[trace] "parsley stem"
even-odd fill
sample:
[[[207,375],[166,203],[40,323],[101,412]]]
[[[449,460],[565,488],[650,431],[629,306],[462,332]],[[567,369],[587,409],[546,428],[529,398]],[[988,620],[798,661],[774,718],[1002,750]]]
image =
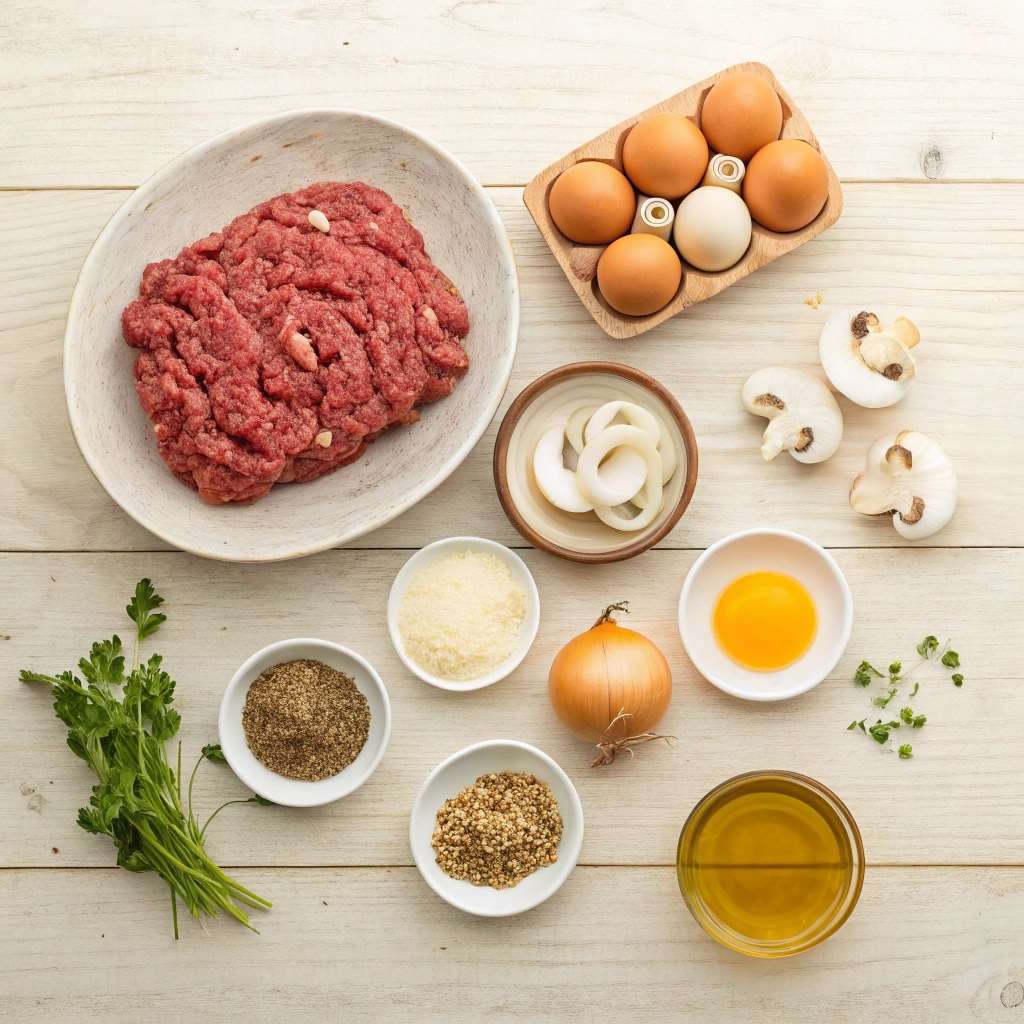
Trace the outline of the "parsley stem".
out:
[[[250,802],[249,798],[238,798],[224,802],[212,812],[205,823],[202,827],[199,833],[199,840],[202,841],[205,835],[207,829],[216,816],[226,807],[235,804],[241,804]]]

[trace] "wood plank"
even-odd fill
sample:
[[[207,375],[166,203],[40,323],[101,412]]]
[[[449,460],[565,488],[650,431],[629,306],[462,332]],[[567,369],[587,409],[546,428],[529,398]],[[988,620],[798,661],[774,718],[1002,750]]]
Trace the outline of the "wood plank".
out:
[[[769,63],[803,109],[844,179],[1020,179],[1024,140],[1018,102],[1024,83],[1019,55],[1024,29],[1021,6],[1007,1],[969,9],[950,0],[894,11],[886,4],[801,3],[783,0],[758,5],[755,17],[745,0],[725,0],[705,10],[686,5],[612,6],[583,2],[559,10],[543,0],[451,4],[436,0],[412,6],[268,0],[198,0],[154,6],[123,0],[97,5],[11,0],[0,19],[0,185],[137,184],[164,162],[193,143],[262,115],[297,107],[333,105],[363,108],[404,121],[455,152],[484,183],[521,183],[566,151],[622,119],[733,63],[750,59]]]
[[[1024,301],[1024,251],[1019,243],[1024,215],[1015,187],[852,185],[846,187],[846,212],[836,227],[811,243],[630,344],[607,339],[580,306],[512,188],[492,190],[517,252],[523,296],[520,352],[503,409],[526,383],[555,365],[579,359],[619,359],[639,366],[673,389],[694,421],[701,452],[700,479],[691,509],[665,543],[668,547],[698,547],[754,521],[802,530],[829,545],[885,546],[900,542],[888,523],[855,515],[846,506],[846,493],[870,443],[883,432],[913,425],[940,438],[961,474],[961,506],[951,526],[927,542],[940,545],[1024,545],[1024,519],[1015,513],[1024,500],[1024,477],[1017,470],[1024,432],[1017,410],[1024,377],[1016,339]],[[0,192],[0,389],[7,399],[0,408],[0,473],[2,546],[7,549],[155,549],[163,545],[119,511],[91,477],[68,431],[60,372],[63,320],[77,271],[93,238],[124,197],[123,191]],[[817,336],[829,307],[813,311],[801,300],[821,290],[829,306],[868,305],[913,316],[923,331],[920,378],[904,403],[887,410],[864,411],[843,401],[847,434],[839,454],[821,467],[801,467],[784,455],[768,467],[757,451],[763,422],[744,413],[738,400],[742,380],[760,366],[781,362],[817,367]],[[417,546],[452,533],[481,533],[508,543],[523,543],[501,513],[489,468],[497,420],[465,464],[435,493],[399,520],[357,542],[361,546]]]
[[[998,1023],[1014,1018],[1024,974],[1024,871],[1017,869],[882,869],[869,871],[860,905],[844,928],[820,947],[788,961],[754,962],[716,946],[686,913],[671,868],[578,868],[561,892],[528,915],[496,920],[474,919],[438,901],[413,868],[240,872],[240,881],[276,901],[256,936],[225,920],[203,930],[186,920],[180,942],[171,939],[168,902],[158,880],[117,871],[1,872],[0,882],[0,981],[7,1015],[20,1021],[237,1020],[383,1022],[580,1022],[625,1015],[636,1024],[695,1018],[705,1024],[785,1021],[792,1024],[859,1023],[874,1018],[882,1004],[887,1018],[911,1024]]]
[[[1024,621],[1024,550],[837,550],[854,595],[857,619],[850,648],[832,678],[801,699],[767,706],[728,698],[699,678],[683,652],[676,625],[677,595],[694,553],[656,551],[619,566],[580,566],[532,551],[525,554],[540,589],[543,613],[538,641],[520,669],[500,685],[463,695],[428,688],[402,668],[387,638],[384,615],[387,591],[408,553],[397,551],[340,551],[273,566],[236,567],[171,553],[116,555],[7,555],[0,557],[0,680],[0,719],[6,726],[0,752],[0,866],[109,865],[110,844],[76,829],[76,809],[86,800],[93,777],[66,747],[47,694],[15,682],[18,667],[56,672],[74,663],[93,640],[125,628],[123,606],[137,578],[149,574],[168,600],[169,621],[154,645],[177,680],[187,766],[216,732],[216,713],[223,687],[242,661],[269,641],[316,634],[350,645],[376,665],[391,693],[394,724],[390,747],[373,780],[339,804],[308,811],[253,807],[231,807],[213,829],[213,850],[224,863],[248,865],[410,865],[407,831],[412,800],[430,768],[469,743],[499,736],[534,742],[563,765],[579,788],[587,819],[582,861],[591,864],[669,864],[683,820],[697,799],[716,783],[746,769],[785,768],[809,773],[837,791],[860,821],[870,864],[1021,863],[1024,859],[1024,752],[1017,725],[1024,717],[1024,685],[1017,630],[992,625]],[[630,624],[656,641],[671,662],[676,694],[662,729],[678,738],[671,748],[656,745],[603,771],[588,769],[590,753],[555,722],[545,693],[548,668],[558,648],[593,621],[600,607],[623,597],[631,600]],[[911,737],[916,757],[904,762],[845,725],[878,710],[851,680],[859,660],[912,662],[917,641],[928,632],[954,638],[968,682],[958,690],[941,674],[924,675],[914,708],[929,715],[926,727]],[[209,809],[243,791],[225,766],[203,766],[198,806]]]

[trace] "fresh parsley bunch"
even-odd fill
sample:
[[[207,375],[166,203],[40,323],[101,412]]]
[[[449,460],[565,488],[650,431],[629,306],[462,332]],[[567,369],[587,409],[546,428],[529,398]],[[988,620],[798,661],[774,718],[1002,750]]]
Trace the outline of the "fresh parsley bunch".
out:
[[[205,827],[222,808],[218,808],[201,828],[192,810],[192,787],[198,767],[204,759],[224,760],[218,745],[205,746],[192,771],[184,800],[181,782],[181,745],[179,741],[175,768],[168,761],[164,745],[178,733],[181,718],[172,707],[175,683],[162,666],[162,657],[155,653],[144,663],[138,664],[139,645],[158,630],[167,617],[157,610],[164,602],[147,578],[140,581],[126,610],[136,629],[132,667],[127,673],[122,642],[118,636],[92,644],[89,656],[78,661],[79,677],[69,670],[53,677],[22,669],[20,677],[24,682],[49,684],[53,689],[55,714],[68,728],[67,742],[72,751],[92,768],[97,778],[88,806],[80,809],[77,823],[88,832],[110,836],[117,850],[117,865],[132,871],[154,871],[169,885],[174,933],[178,937],[177,900],[181,900],[194,917],[215,916],[223,910],[251,929],[245,907],[264,909],[272,905],[225,874],[204,850]],[[254,796],[247,801],[227,802],[268,802]]]

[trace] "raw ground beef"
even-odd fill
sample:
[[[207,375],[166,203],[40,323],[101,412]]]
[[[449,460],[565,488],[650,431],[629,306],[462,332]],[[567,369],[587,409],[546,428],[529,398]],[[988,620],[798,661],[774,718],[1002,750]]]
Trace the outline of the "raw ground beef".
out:
[[[469,365],[462,341],[469,329],[468,312],[456,288],[426,255],[422,237],[385,192],[359,182],[326,182],[268,200],[172,258],[148,265],[143,274],[139,296],[121,314],[126,343],[141,350],[135,366],[136,387],[142,406],[153,423],[160,453],[174,474],[210,502],[253,501],[267,494],[275,483],[312,480],[356,460],[385,428],[418,420],[417,406],[449,395]],[[307,215],[316,208],[331,224],[327,234],[310,225]]]

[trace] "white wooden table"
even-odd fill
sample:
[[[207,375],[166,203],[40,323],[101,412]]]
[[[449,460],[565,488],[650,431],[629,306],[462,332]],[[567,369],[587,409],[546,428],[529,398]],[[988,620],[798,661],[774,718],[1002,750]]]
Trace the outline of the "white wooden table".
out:
[[[667,1021],[731,1022],[1024,1022],[1024,658],[1024,482],[1022,452],[1024,265],[1024,19],[1017,4],[748,2],[669,3],[236,0],[193,2],[9,0],[0,12],[0,677],[0,1017],[13,1020]],[[88,474],[67,429],[61,382],[61,331],[73,280],[91,241],[131,188],[184,147],[262,114],[305,105],[357,106],[407,122],[455,152],[487,186],[509,229],[521,273],[523,321],[519,356],[506,402],[540,372],[575,358],[625,358],[667,383],[690,411],[701,446],[701,475],[692,509],[660,549],[617,567],[583,568],[526,550],[546,608],[538,640],[524,666],[500,687],[460,697],[428,689],[401,670],[383,627],[386,588],[412,548],[465,531],[524,547],[501,513],[490,478],[491,429],[461,469],[418,508],[351,547],[293,563],[252,568],[208,563],[169,550],[125,517]],[[244,806],[223,814],[210,841],[215,857],[276,904],[255,936],[228,922],[186,927],[174,943],[163,884],[113,868],[111,846],[74,826],[91,778],[67,748],[46,696],[16,683],[16,668],[60,669],[118,624],[131,585],[150,574],[167,597],[170,620],[158,644],[177,680],[187,760],[216,735],[215,709],[226,678],[253,649],[270,639],[313,632],[351,644],[377,665],[391,690],[395,722],[390,750],[373,781],[348,800],[314,812]],[[767,61],[801,104],[845,183],[846,212],[835,229],[632,344],[605,339],[574,298],[521,204],[521,187],[538,168],[611,123],[723,66],[747,58]],[[684,910],[672,869],[677,831],[696,798],[731,773],[761,767],[793,768],[821,779],[847,800],[862,828],[870,862],[862,900],[850,923],[820,948],[788,962],[749,962],[712,944]],[[430,766],[464,744],[501,734],[537,743],[570,771],[586,807],[587,833],[580,864],[560,894],[532,913],[504,921],[473,920],[437,900],[412,866],[406,835],[410,801]],[[678,587],[698,551],[724,533],[755,524],[797,528],[832,548],[853,587],[858,614],[852,642],[835,676],[805,698],[775,707],[728,700],[700,679],[684,655],[674,621]],[[922,327],[922,378],[903,405],[871,414],[848,406],[844,447],[828,464],[808,472],[785,457],[766,467],[757,452],[758,424],[738,407],[746,374],[771,361],[812,367],[826,310],[842,303],[907,313]],[[544,685],[552,654],[609,600],[631,599],[633,625],[657,640],[672,662],[676,695],[665,725],[679,743],[593,773],[585,749],[551,721]],[[922,546],[904,545],[886,523],[853,515],[844,495],[870,441],[908,425],[939,437],[961,473],[961,506],[951,526]],[[952,636],[965,661],[966,686],[930,679],[918,700],[930,718],[908,763],[843,729],[871,709],[850,678],[858,660],[907,657],[926,632]],[[243,791],[225,768],[203,773],[200,798],[207,807]],[[821,290],[827,306],[815,311],[801,301]]]

